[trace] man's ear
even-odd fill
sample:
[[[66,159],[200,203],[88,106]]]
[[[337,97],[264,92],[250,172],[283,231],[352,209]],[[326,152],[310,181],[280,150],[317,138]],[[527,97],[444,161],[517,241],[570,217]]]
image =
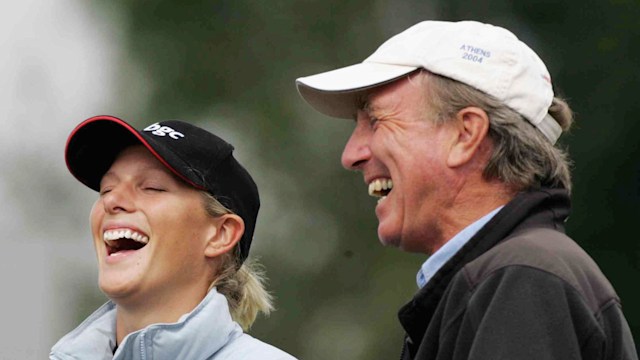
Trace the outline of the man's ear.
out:
[[[458,112],[454,121],[457,132],[457,137],[451,147],[447,161],[447,165],[453,168],[461,166],[469,162],[478,152],[483,142],[487,137],[489,128],[489,118],[485,111],[477,107],[466,107]]]
[[[232,250],[237,243],[241,238],[244,232],[244,222],[241,217],[235,214],[225,214],[215,219],[215,225],[217,229],[215,233],[209,240],[205,248],[205,257],[213,258]]]

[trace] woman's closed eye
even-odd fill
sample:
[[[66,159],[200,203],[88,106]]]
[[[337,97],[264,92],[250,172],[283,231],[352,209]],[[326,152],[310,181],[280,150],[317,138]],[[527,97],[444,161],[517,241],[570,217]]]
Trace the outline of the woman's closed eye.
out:
[[[145,185],[141,188],[146,191],[157,192],[163,192],[167,191],[167,188],[163,186],[157,185]]]

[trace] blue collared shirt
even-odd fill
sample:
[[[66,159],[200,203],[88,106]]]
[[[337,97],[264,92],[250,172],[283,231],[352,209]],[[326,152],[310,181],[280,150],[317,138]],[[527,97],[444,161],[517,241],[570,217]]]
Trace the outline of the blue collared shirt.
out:
[[[468,226],[461,231],[452,238],[426,260],[418,271],[416,278],[417,284],[419,288],[424,287],[437,271],[456,253],[488,222],[489,222],[498,211],[504,206],[500,206]]]

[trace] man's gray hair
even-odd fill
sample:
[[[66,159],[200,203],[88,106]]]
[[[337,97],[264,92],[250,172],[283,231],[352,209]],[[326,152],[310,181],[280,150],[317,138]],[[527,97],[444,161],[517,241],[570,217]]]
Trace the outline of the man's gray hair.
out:
[[[473,106],[483,109],[487,114],[490,120],[489,134],[494,146],[493,153],[482,175],[488,180],[499,179],[517,191],[521,191],[543,187],[564,188],[571,192],[570,160],[566,151],[550,143],[544,135],[522,116],[495,98],[460,82],[423,70],[417,75],[425,78],[420,81],[426,85],[428,93],[427,100],[432,109],[431,118],[441,123],[453,118],[463,108]],[[548,112],[559,124],[564,132],[569,129],[573,121],[572,111],[564,100],[555,97]]]

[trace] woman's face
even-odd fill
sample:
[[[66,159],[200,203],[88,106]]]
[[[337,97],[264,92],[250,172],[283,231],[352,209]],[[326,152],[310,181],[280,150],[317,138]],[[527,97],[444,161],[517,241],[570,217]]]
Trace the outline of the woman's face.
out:
[[[99,197],[91,211],[91,226],[99,267],[99,285],[103,292],[118,304],[135,304],[147,306],[154,302],[169,303],[177,297],[188,297],[192,295],[201,299],[207,291],[212,270],[210,262],[204,254],[207,241],[216,235],[216,220],[205,212],[200,192],[177,178],[166,168],[143,146],[132,146],[121,152],[111,167],[102,178]]]

